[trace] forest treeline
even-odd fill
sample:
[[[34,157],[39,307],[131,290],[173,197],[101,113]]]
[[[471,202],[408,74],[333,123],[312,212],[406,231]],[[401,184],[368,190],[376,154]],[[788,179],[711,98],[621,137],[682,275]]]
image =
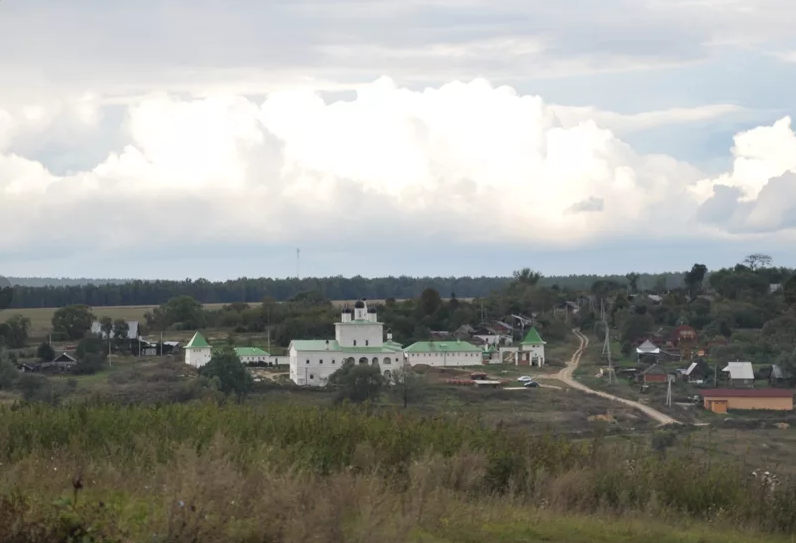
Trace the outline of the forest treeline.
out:
[[[203,303],[259,302],[268,297],[281,301],[288,300],[302,292],[319,291],[329,300],[351,300],[363,297],[381,300],[389,298],[403,299],[416,298],[427,288],[432,288],[445,297],[455,294],[459,298],[487,297],[491,292],[505,287],[512,281],[512,277],[410,277],[406,276],[373,278],[358,277],[340,277],[310,278],[242,278],[216,282],[203,279],[174,281],[170,280],[143,281],[89,280],[76,285],[69,279],[52,279],[53,284],[43,285],[35,283],[49,279],[9,278],[14,287],[10,308],[60,307],[75,304],[83,304],[94,307],[142,305],[159,305],[176,296],[187,295]],[[598,279],[626,283],[626,276],[571,275],[543,277],[539,283],[544,286],[558,285],[561,289],[589,289]],[[682,286],[684,273],[668,272],[660,274],[639,274],[638,287],[644,290],[661,290]]]

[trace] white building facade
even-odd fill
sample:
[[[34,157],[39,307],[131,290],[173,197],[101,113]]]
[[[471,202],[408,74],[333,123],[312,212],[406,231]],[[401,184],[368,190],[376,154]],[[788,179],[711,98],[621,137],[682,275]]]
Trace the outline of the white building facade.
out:
[[[202,334],[198,330],[188,344],[184,347],[185,357],[185,363],[196,368],[200,368],[209,362],[212,356],[211,348]]]
[[[392,341],[391,333],[384,339],[384,324],[377,321],[377,315],[374,308],[369,309],[365,300],[356,301],[353,311],[347,308],[343,310],[340,322],[335,324],[335,339],[323,340],[292,340],[289,349],[290,380],[301,386],[325,386],[330,376],[346,362],[367,365],[378,365],[385,378],[391,379],[395,371],[404,365],[404,355],[402,346]]]
[[[436,341],[416,342],[405,349],[407,363],[412,366],[422,364],[438,367],[453,367],[474,366],[483,364],[483,349],[467,342],[459,340],[451,341]]]

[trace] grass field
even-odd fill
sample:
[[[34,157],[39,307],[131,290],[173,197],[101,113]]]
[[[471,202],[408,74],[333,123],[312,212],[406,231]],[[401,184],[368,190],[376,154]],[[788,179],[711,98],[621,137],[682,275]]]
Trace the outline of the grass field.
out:
[[[512,542],[585,543],[601,541],[615,543],[696,543],[787,542],[795,523],[791,500],[792,484],[774,495],[729,464],[712,462],[703,455],[660,457],[647,449],[599,440],[575,441],[486,428],[479,421],[458,417],[420,417],[413,413],[345,407],[321,410],[310,407],[217,405],[207,403],[152,407],[88,406],[0,408],[0,481],[0,541],[59,543],[66,541],[243,542],[472,543]]]

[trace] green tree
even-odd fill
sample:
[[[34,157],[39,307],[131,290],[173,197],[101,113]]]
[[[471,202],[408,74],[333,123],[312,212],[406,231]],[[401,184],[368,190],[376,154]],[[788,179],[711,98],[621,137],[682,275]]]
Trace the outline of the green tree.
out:
[[[704,264],[697,264],[699,263],[693,265],[692,269],[684,275],[684,282],[689,292],[692,297],[696,295],[701,290],[703,282],[708,270]]]
[[[742,262],[742,264],[749,268],[750,270],[755,271],[761,268],[766,268],[772,266],[773,260],[771,256],[764,254],[757,253],[755,254],[751,254],[746,256]]]
[[[7,356],[4,351],[0,350],[0,390],[10,390],[15,386],[20,376],[20,375],[16,367]]]
[[[31,324],[30,319],[21,315],[13,315],[5,322],[4,332],[6,345],[11,348],[23,348],[27,341]]]
[[[621,328],[622,336],[622,340],[630,342],[639,339],[651,332],[654,325],[654,318],[648,313],[643,314],[631,313],[625,317]]]
[[[331,375],[329,379],[329,385],[338,388],[337,401],[348,400],[357,403],[376,400],[381,393],[384,385],[384,379],[378,366],[366,365],[360,365],[347,362]]]
[[[416,403],[424,397],[425,393],[425,382],[423,376],[413,372],[410,366],[404,366],[392,372],[392,379],[395,385],[394,390],[398,392],[402,398],[404,409],[411,403]]]
[[[116,342],[120,344],[124,342],[128,339],[129,331],[129,326],[128,322],[122,319],[118,319],[113,322],[112,330],[113,336]]]
[[[535,271],[527,267],[512,273],[513,283],[525,286],[536,286],[543,277],[540,273]]]
[[[89,332],[94,321],[95,317],[90,307],[83,304],[78,304],[60,308],[56,310],[52,318],[52,324],[55,332],[70,339],[81,339]]]
[[[56,357],[55,352],[50,343],[45,341],[41,343],[37,349],[37,357],[42,361],[51,361]]]
[[[430,316],[435,314],[439,310],[442,305],[442,300],[438,291],[431,288],[425,288],[421,294],[420,299],[419,308],[423,316]]]
[[[105,338],[110,338],[113,334],[113,327],[114,327],[112,318],[108,316],[103,316],[100,320],[100,329]]]
[[[76,351],[76,356],[78,361],[75,369],[75,373],[87,375],[96,373],[101,370],[106,366],[108,350],[107,341],[96,337],[87,337],[79,341]]]
[[[222,350],[214,354],[211,359],[207,364],[200,368],[199,373],[202,377],[214,380],[218,383],[218,390],[223,393],[228,395],[233,394],[238,396],[242,396],[250,392],[253,387],[253,379],[248,371],[241,362],[239,358],[231,347],[225,346]]]
[[[640,278],[640,273],[632,272],[625,275],[629,285],[631,293],[637,292],[638,288],[638,282]]]

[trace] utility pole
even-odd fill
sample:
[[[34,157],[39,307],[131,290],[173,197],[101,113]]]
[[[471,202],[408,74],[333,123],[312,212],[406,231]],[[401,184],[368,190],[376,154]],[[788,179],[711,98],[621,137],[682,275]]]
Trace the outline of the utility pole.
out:
[[[297,280],[300,280],[300,250],[298,247],[296,250],[296,276]]]
[[[609,329],[604,308],[604,304],[601,300],[601,314],[605,332],[605,338],[603,350],[603,354],[607,356],[609,369],[608,370],[608,380],[609,384],[615,382],[615,377],[610,347],[611,342],[610,335],[610,329]]]
[[[672,405],[672,381],[671,376],[667,375],[667,383],[668,387],[667,389],[666,406],[671,407]]]

